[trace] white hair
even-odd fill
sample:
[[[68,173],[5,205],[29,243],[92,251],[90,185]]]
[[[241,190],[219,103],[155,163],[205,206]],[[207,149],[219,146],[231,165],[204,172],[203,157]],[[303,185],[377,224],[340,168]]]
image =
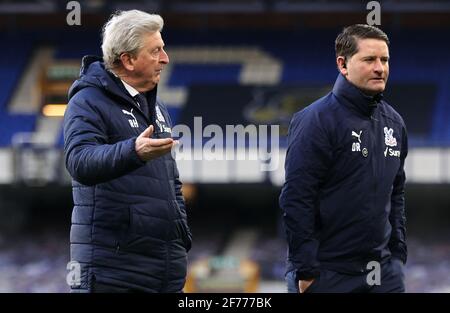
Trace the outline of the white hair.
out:
[[[137,10],[131,10],[127,11],[119,11],[113,14],[103,28],[103,33],[102,48],[104,64],[107,69],[112,69],[117,65],[120,59],[120,55],[125,52],[136,55],[143,45],[143,35],[150,33],[154,33],[162,30],[164,22],[161,16],[156,14],[151,14]]]

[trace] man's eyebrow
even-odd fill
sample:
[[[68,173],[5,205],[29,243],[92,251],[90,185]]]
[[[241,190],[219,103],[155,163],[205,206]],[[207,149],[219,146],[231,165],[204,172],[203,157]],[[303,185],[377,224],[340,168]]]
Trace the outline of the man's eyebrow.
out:
[[[374,59],[378,57],[375,55],[365,55],[367,56],[362,56],[361,59]],[[391,57],[388,55],[384,55],[379,57],[381,58],[379,59],[388,59]]]
[[[163,44],[159,44],[150,49],[153,50],[160,49],[165,47],[165,45]]]

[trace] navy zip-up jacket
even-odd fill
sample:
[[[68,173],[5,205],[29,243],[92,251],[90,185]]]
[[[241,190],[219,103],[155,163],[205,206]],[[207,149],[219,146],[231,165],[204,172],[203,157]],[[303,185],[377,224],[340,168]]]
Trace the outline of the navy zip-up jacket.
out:
[[[72,285],[72,291],[90,291],[95,281],[142,292],[180,292],[185,282],[188,251],[191,245],[191,234],[188,226],[184,201],[176,163],[170,153],[147,162],[141,161],[135,150],[135,139],[152,123],[155,130],[152,138],[170,137],[171,120],[165,106],[156,99],[156,88],[147,93],[147,101],[151,112],[150,116],[145,116],[118,78],[104,68],[101,58],[86,55],[83,59],[80,77],[72,86],[69,92],[69,102],[64,119],[64,145],[66,166],[73,179],[73,199],[74,203],[70,236],[71,250],[71,260],[81,264],[81,284]]]
[[[405,180],[404,163],[407,153],[407,135],[405,125],[400,115],[378,95],[370,98],[343,77],[339,75],[331,92],[294,115],[289,128],[288,147],[285,164],[285,181],[280,197],[280,206],[283,212],[283,220],[287,236],[288,248],[287,272],[296,270],[298,280],[318,277],[321,268],[347,273],[365,272],[369,261],[385,262],[392,256],[406,262],[407,250],[405,239],[405,207],[404,190]]]

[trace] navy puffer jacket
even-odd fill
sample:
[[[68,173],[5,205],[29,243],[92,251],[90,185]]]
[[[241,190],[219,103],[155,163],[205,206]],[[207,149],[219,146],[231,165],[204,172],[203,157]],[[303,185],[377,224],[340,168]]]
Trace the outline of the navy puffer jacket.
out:
[[[155,128],[154,138],[170,136],[171,121],[165,106],[156,99],[156,88],[146,94],[151,113],[149,118],[145,116],[117,78],[105,69],[100,57],[86,56],[83,61],[80,77],[72,86],[69,92],[69,101],[64,120],[65,160],[67,168],[73,178],[73,198],[74,204],[70,237],[71,247],[71,260],[81,264],[81,285],[72,286],[72,291],[90,291],[94,281],[146,292],[179,292],[183,287],[185,282],[188,251],[191,245],[191,234],[188,226],[184,201],[181,192],[181,184],[175,161],[170,153],[147,162],[141,161],[135,151],[135,139],[152,123]]]
[[[322,269],[354,275],[370,271],[369,261],[386,262],[391,258],[396,258],[405,263],[407,259],[405,202],[404,191],[406,179],[404,165],[408,150],[406,126],[401,116],[380,95],[366,96],[340,73],[331,92],[294,115],[289,128],[288,147],[285,164],[286,178],[280,198],[289,249],[287,271],[297,270],[297,279],[308,279],[318,277]]]

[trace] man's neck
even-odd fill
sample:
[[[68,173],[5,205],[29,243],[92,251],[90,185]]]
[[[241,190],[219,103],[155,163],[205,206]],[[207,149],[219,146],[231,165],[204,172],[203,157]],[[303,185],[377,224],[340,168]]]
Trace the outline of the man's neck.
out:
[[[121,80],[124,85],[124,86],[128,92],[129,92],[132,97],[135,97],[138,93],[139,95],[139,91],[125,81],[126,80],[121,79]]]
[[[120,79],[126,89],[133,98],[135,96],[140,93],[139,92],[136,88],[132,86],[132,84],[128,81],[127,81],[126,77],[123,77],[126,75],[122,75],[113,70],[110,70],[113,75]]]

